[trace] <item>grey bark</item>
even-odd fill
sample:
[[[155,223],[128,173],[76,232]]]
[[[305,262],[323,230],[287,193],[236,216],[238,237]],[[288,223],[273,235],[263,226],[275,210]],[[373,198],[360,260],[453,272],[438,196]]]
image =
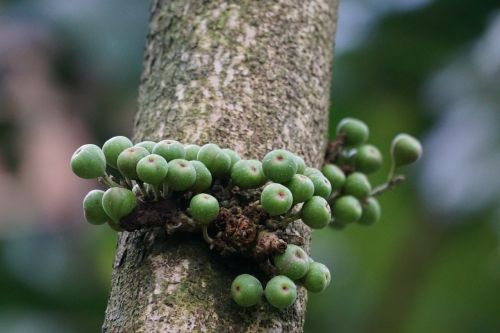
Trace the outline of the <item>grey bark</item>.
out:
[[[303,156],[309,165],[320,166],[325,149],[332,59],[338,0],[234,1],[154,0],[152,6],[151,19],[139,96],[139,108],[135,125],[135,140],[172,138],[185,143],[203,144],[211,142],[234,149],[244,157],[261,159],[267,151],[276,148],[285,148]],[[297,303],[287,310],[277,311],[265,303],[255,308],[243,309],[234,305],[229,295],[229,285],[239,271],[238,266],[211,253],[199,235],[180,235],[166,236],[162,229],[148,231],[122,232],[119,237],[112,278],[112,288],[103,328],[105,332],[302,332],[307,294],[301,287]],[[311,232],[299,221],[294,226],[309,242]]]

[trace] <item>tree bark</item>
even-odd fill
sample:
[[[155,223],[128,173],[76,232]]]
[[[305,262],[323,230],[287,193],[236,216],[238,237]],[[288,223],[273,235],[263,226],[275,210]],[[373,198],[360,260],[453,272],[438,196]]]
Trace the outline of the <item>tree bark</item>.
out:
[[[174,138],[182,142],[202,144],[210,142],[235,149],[243,157],[261,159],[266,152],[275,148],[285,148],[304,157],[307,163],[316,167],[321,164],[325,149],[334,36],[335,32],[338,0],[234,1],[154,0],[152,6],[151,19],[139,96],[139,109],[135,124],[135,140]],[[168,237],[163,229],[157,228],[150,231],[120,232],[112,277],[112,288],[103,329],[107,332],[302,332],[306,303],[306,291],[300,287],[298,302],[287,310],[279,311],[266,304],[248,309],[238,308],[230,298],[229,290],[232,279],[247,267],[245,263],[222,258],[212,253],[199,235],[176,234]],[[309,246],[310,230],[298,220],[293,227],[306,238],[306,248]]]

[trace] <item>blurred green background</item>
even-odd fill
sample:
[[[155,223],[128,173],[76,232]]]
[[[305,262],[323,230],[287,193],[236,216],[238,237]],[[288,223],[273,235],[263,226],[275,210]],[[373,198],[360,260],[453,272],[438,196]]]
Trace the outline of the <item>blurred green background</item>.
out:
[[[310,296],[305,332],[451,332],[500,332],[500,176],[500,70],[500,2],[491,0],[341,0],[332,96],[331,126],[346,115],[362,118],[371,126],[371,141],[383,149],[386,157],[392,136],[403,130],[422,139],[426,155],[417,165],[406,170],[411,181],[382,197],[383,215],[381,222],[371,227],[351,226],[342,231],[326,230],[313,233],[313,256],[332,268],[333,284],[325,293]],[[110,275],[116,235],[107,228],[95,228],[82,222],[81,200],[92,184],[71,176],[67,160],[77,146],[90,141],[101,145],[107,137],[131,132],[148,18],[148,1],[129,0],[5,0],[0,3],[0,332],[26,333],[99,332],[109,290]],[[373,184],[383,181],[387,168],[372,177]]]

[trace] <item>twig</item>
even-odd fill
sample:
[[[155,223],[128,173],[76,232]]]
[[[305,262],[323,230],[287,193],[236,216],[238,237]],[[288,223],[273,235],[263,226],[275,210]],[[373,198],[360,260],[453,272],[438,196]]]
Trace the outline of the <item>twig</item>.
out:
[[[105,174],[104,178],[114,187],[120,187],[121,185],[114,181],[113,180],[110,175],[106,174]]]
[[[333,205],[333,204],[335,200],[336,199],[340,196],[340,192],[338,191],[334,191],[336,192],[333,192],[330,196],[327,201],[330,205],[330,206]]]
[[[376,196],[380,195],[385,192],[400,184],[405,181],[405,176],[403,175],[395,175],[387,182],[381,185],[374,188],[370,194],[372,196]]]
[[[325,154],[325,163],[333,163],[338,157],[343,148],[345,137],[345,135],[341,134],[343,135],[339,135],[332,141],[331,141],[327,147]]]
[[[202,228],[203,237],[205,240],[209,245],[213,244],[214,240],[208,235],[208,227],[207,225],[203,225]]]
[[[161,197],[161,193],[158,186],[156,185],[151,185],[151,186],[153,190],[154,197],[154,201],[159,201],[160,197]]]
[[[147,189],[144,185],[145,185],[144,182],[137,180],[136,182],[139,187],[139,188],[142,193],[144,198],[149,198],[149,193]]]
[[[300,214],[292,214],[289,212],[288,214],[284,216],[281,220],[277,220],[272,218],[266,220],[266,226],[271,229],[273,230],[280,229],[284,229],[290,224],[295,221],[301,219]]]
[[[285,220],[286,224],[289,224],[295,221],[300,219],[301,218],[300,214],[292,214],[288,216],[287,215]]]
[[[387,182],[389,182],[394,178],[395,178],[396,165],[394,159],[391,160],[391,165],[387,178]]]
[[[124,177],[125,182],[130,189],[133,189],[133,184],[131,180],[126,177]]]
[[[112,180],[110,176],[107,174],[103,175],[105,176],[99,177],[98,176],[98,181],[102,184],[109,187],[121,187],[123,186],[119,184]]]

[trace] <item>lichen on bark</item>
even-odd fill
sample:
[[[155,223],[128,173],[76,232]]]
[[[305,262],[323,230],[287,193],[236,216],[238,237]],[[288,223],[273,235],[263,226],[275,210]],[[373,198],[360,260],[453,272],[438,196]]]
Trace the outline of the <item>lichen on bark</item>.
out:
[[[303,156],[307,163],[317,167],[321,164],[325,149],[333,44],[338,4],[336,0],[237,1],[153,0],[150,24],[139,97],[139,108],[135,124],[135,140],[174,138],[185,143],[203,144],[209,142],[233,148],[244,157],[261,159],[267,151],[276,148],[285,148]],[[236,260],[224,259],[210,252],[200,236],[176,234],[168,237],[162,227],[156,229],[120,233],[112,278],[112,288],[103,328],[103,332],[302,332],[307,293],[301,287],[298,301],[288,309],[279,312],[266,304],[250,309],[239,308],[229,299],[230,282],[237,274],[258,269]],[[305,237],[307,249],[310,231],[298,220],[293,227]]]

